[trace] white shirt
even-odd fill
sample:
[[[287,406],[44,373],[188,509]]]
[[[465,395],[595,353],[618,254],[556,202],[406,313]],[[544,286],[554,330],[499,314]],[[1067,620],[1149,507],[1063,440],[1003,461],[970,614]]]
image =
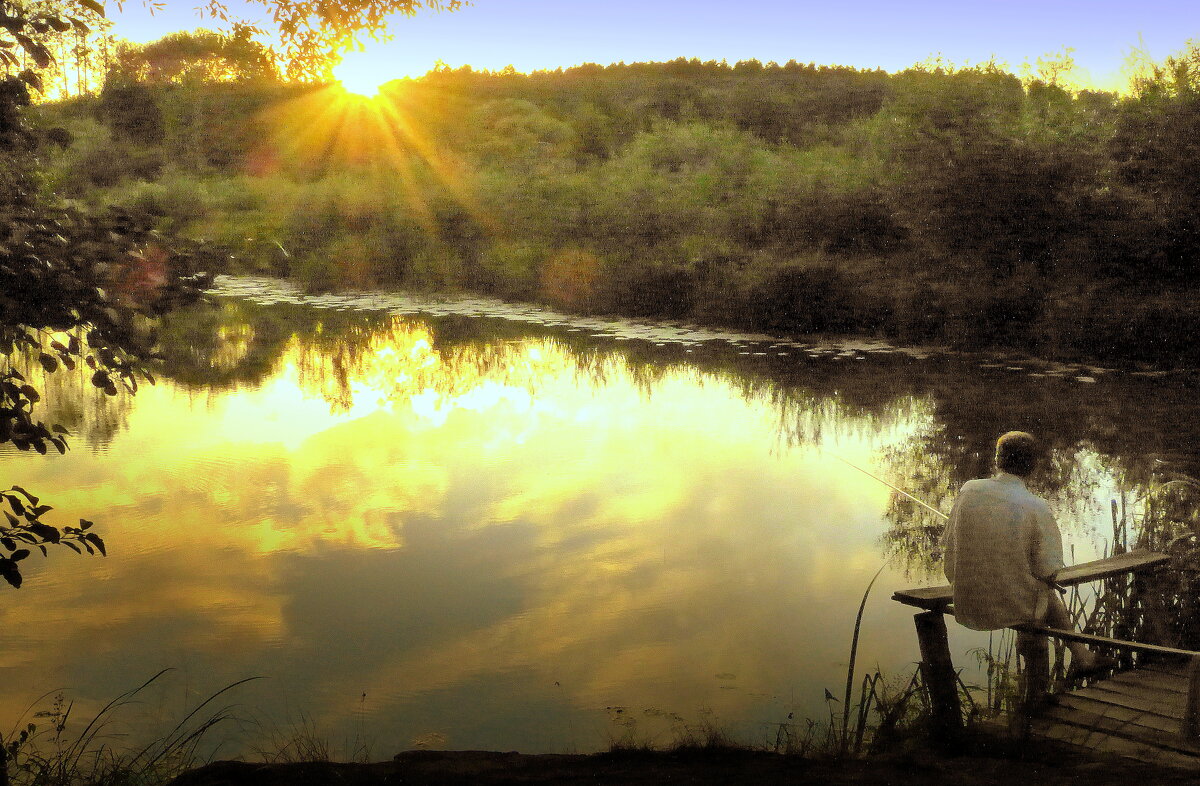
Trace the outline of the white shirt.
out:
[[[944,536],[944,571],[952,586],[956,620],[975,630],[992,630],[1028,622],[1039,622],[1045,614],[1051,588],[1045,581],[1063,567],[1061,534],[1045,501],[1029,492],[1020,477],[1002,472],[992,478],[968,481],[962,488],[953,506]]]

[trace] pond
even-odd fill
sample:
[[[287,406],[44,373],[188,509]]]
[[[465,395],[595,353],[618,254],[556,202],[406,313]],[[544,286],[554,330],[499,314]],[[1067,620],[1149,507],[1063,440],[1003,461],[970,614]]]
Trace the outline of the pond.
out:
[[[171,668],[110,731],[138,736],[167,730],[183,708],[244,677],[263,677],[219,697],[236,719],[209,738],[223,756],[277,749],[299,734],[327,741],[333,755],[385,757],[413,746],[559,752],[599,750],[616,741],[669,743],[685,729],[708,724],[748,743],[772,742],[781,725],[840,714],[852,631],[862,594],[883,566],[865,609],[857,667],[903,680],[918,658],[910,610],[888,600],[893,589],[941,582],[937,519],[896,494],[868,471],[946,511],[959,484],[986,472],[995,435],[1016,427],[1037,432],[1054,454],[1037,487],[1053,501],[1071,561],[1096,558],[1112,545],[1112,499],[1129,519],[1154,473],[1196,470],[1197,406],[1191,379],[891,348],[879,342],[789,342],[676,325],[580,318],[482,300],[378,295],[309,297],[271,280],[223,279],[210,303],[173,316],[165,326],[162,378],[130,398],[109,398],[63,372],[46,380],[46,421],[64,423],[75,436],[66,456],[39,457],[0,447],[0,477],[47,498],[50,524],[92,518],[109,545],[106,559],[59,553],[26,562],[26,587],[8,592],[3,610],[0,722],[28,720],[63,690],[81,719],[165,668]],[[955,628],[950,643],[959,666],[989,637]]]

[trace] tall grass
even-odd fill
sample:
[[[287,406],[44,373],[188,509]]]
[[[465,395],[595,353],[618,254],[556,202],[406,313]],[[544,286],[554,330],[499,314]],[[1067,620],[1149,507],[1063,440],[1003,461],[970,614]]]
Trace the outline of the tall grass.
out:
[[[238,680],[218,690],[196,704],[165,732],[144,744],[121,745],[123,716],[140,702],[140,696],[170,670],[163,670],[138,686],[117,696],[75,730],[79,722],[73,716],[74,704],[61,694],[55,696],[49,708],[35,712],[22,728],[15,728],[8,736],[3,748],[7,763],[7,782],[21,786],[76,786],[83,783],[104,786],[162,783],[199,763],[202,740],[217,726],[235,718],[236,706],[217,702],[239,687],[257,678]]]

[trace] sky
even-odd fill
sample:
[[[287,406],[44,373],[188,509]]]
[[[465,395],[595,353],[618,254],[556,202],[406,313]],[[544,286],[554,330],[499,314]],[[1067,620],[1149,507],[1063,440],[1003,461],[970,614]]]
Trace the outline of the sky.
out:
[[[800,0],[604,0],[474,0],[474,5],[453,13],[421,12],[415,17],[398,17],[391,29],[395,39],[385,44],[370,42],[359,67],[382,79],[424,74],[438,59],[452,66],[499,69],[511,64],[520,72],[586,63],[660,61],[682,57],[718,60],[798,61],[898,71],[937,54],[958,65],[983,62],[993,56],[1016,71],[1025,62],[1072,47],[1081,85],[1111,89],[1123,85],[1122,68],[1135,47],[1157,60],[1181,50],[1189,39],[1200,38],[1200,11],[1192,0],[1012,0],[1000,1],[946,0],[860,0],[851,4]],[[166,0],[166,7],[152,15],[139,0],[127,0],[123,11],[111,10],[116,35],[144,43],[173,31],[220,26],[196,13],[194,0]],[[267,18],[263,6],[228,0],[231,14],[252,21]]]

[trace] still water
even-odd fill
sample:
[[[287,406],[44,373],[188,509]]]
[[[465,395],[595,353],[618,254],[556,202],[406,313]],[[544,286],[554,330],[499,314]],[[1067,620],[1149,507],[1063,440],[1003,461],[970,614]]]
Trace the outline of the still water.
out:
[[[0,478],[38,493],[56,508],[46,521],[61,525],[92,518],[109,545],[107,559],[59,553],[26,562],[26,587],[6,592],[0,636],[0,726],[31,718],[61,689],[82,718],[164,668],[173,669],[115,723],[111,733],[152,734],[207,694],[244,677],[263,677],[220,698],[236,718],[213,737],[225,755],[277,748],[298,730],[326,739],[334,756],[385,756],[415,746],[556,752],[597,750],[617,741],[669,743],[683,728],[707,723],[747,743],[772,742],[780,724],[838,716],[857,605],[876,571],[885,565],[865,608],[858,668],[906,679],[918,657],[908,609],[888,600],[893,589],[940,582],[936,522],[851,463],[921,495],[945,511],[962,481],[986,473],[991,441],[1012,427],[1035,431],[1052,446],[1054,459],[1038,488],[1052,499],[1069,553],[1081,561],[1105,553],[1112,536],[1110,500],[1123,498],[1130,516],[1154,471],[1195,471],[1197,411],[1189,379],[877,350],[873,345],[794,345],[664,326],[572,320],[470,301],[439,306],[301,298],[268,282],[234,282],[210,304],[176,315],[164,329],[164,373],[132,398],[110,399],[62,373],[47,381],[45,420],[70,426],[75,439],[67,456],[38,457],[0,447]],[[951,644],[960,667],[988,636],[955,629]]]

